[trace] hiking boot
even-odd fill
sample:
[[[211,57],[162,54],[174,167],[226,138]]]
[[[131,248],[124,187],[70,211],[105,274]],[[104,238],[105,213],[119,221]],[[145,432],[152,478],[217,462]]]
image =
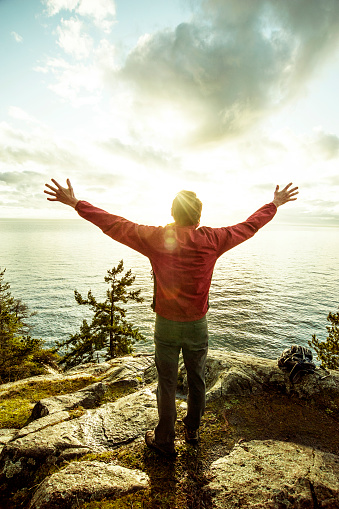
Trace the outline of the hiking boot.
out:
[[[197,429],[195,429],[185,426],[185,441],[188,443],[193,444],[197,444],[199,440],[199,430]]]
[[[145,442],[148,447],[152,449],[156,452],[169,457],[175,457],[177,454],[173,444],[173,448],[165,448],[156,443],[155,438],[154,431],[152,430],[147,430],[145,436]]]

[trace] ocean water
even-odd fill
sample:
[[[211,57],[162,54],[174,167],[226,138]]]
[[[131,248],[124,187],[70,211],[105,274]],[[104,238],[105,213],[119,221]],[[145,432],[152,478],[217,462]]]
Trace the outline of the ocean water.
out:
[[[214,272],[210,294],[210,308],[208,315],[210,334],[210,347],[248,353],[274,359],[287,347],[294,343],[306,346],[313,333],[325,340],[328,311],[337,312],[339,304],[339,229],[330,227],[282,226],[270,223],[249,240],[225,254],[218,260]],[[63,340],[78,331],[83,319],[91,316],[85,306],[79,306],[74,299],[74,289],[85,295],[90,288],[97,298],[104,298],[107,285],[103,282],[107,271],[123,259],[125,268],[131,269],[136,278],[134,288],[141,288],[145,302],[128,306],[128,319],[137,326],[146,337],[146,341],[135,343],[136,351],[153,351],[154,314],[151,308],[153,286],[150,263],[148,259],[108,238],[96,227],[81,219],[67,220],[0,219],[0,269],[6,268],[5,280],[10,283],[13,297],[22,299],[36,315],[30,319],[32,336],[44,339],[47,345],[53,345],[56,340]]]

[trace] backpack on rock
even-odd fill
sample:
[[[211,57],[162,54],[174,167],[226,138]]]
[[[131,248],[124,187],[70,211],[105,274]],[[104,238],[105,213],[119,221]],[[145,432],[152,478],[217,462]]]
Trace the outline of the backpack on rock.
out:
[[[307,373],[314,373],[316,366],[312,361],[313,356],[311,350],[305,347],[298,345],[292,345],[291,347],[284,350],[281,355],[278,359],[278,366],[283,369],[289,372],[289,378],[292,383],[296,383],[300,380],[301,376]]]

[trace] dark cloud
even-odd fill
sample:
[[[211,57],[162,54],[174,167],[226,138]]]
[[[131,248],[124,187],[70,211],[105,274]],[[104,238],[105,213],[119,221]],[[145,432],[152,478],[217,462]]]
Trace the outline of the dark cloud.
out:
[[[136,90],[146,97],[155,114],[158,105],[164,102],[171,103],[173,107],[186,112],[196,120],[195,137],[200,140],[214,140],[224,136],[231,136],[252,126],[259,120],[291,99],[303,89],[306,80],[314,70],[337,45],[339,34],[339,0],[295,0],[291,1],[265,0],[205,0],[192,22],[179,25],[175,30],[161,31],[143,39],[129,55],[119,75],[134,85]]]
[[[26,170],[24,171],[12,171],[0,172],[0,188],[2,187],[0,194],[0,204],[8,205],[14,207],[29,208],[44,208],[46,205],[46,195],[43,193],[46,180],[46,175],[42,173],[33,171]],[[78,182],[80,180],[86,185],[86,192],[104,193],[109,188],[113,189],[120,185],[125,179],[116,175],[92,171],[77,178]],[[75,184],[75,193],[77,193],[77,187]],[[62,185],[64,185],[62,181],[57,178]]]
[[[32,208],[43,208],[45,205],[45,201],[43,193],[43,185],[46,177],[41,173],[34,171],[24,170],[26,171],[10,171],[0,172],[0,205],[3,205],[7,207]]]
[[[318,226],[331,226],[338,227],[339,223],[339,213],[331,212],[326,213],[323,209],[316,212],[308,212],[304,215],[300,215],[298,218],[294,218],[294,223],[299,224],[311,225]]]
[[[304,200],[304,204],[308,207],[305,211],[301,211],[298,218],[301,224],[311,224],[318,225],[335,226],[339,227],[339,221],[338,202],[333,200],[314,199],[312,200]]]
[[[34,185],[45,177],[40,173],[32,171],[25,171],[21,172],[15,171],[10,172],[8,171],[6,172],[0,172],[0,183],[4,183],[9,185],[22,186],[20,185],[26,186],[29,184]]]
[[[76,168],[83,167],[85,161],[77,154],[53,144],[49,144],[49,146],[42,142],[38,147],[35,139],[31,142],[21,146],[0,146],[0,157],[3,163],[20,165],[31,162],[45,167],[70,168]]]
[[[26,133],[13,128],[10,125],[4,124],[1,127],[1,132],[4,136],[4,141],[0,141],[0,160],[3,166],[16,167],[31,164],[35,166],[42,167],[47,171],[64,170],[82,170],[89,167],[88,160],[81,154],[76,146],[69,143],[61,144],[56,143],[53,138],[45,137],[43,133],[36,134]]]

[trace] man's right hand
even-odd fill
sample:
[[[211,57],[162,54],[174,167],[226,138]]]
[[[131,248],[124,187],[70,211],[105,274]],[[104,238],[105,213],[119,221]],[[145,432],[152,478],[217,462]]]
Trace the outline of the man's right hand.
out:
[[[297,188],[299,187],[295,187],[291,189],[289,189],[292,184],[293,183],[289,183],[282,191],[279,191],[279,185],[277,185],[275,190],[274,195],[273,203],[278,207],[290,201],[294,201],[298,198],[294,197],[298,194]]]
[[[76,199],[74,192],[69,179],[65,182],[67,183],[67,188],[62,187],[56,180],[52,179],[51,180],[56,187],[54,187],[48,184],[44,185],[52,191],[52,192],[45,190],[44,189],[44,193],[53,197],[46,200],[53,201],[58,201],[62,203],[70,206],[74,208],[79,200]]]

